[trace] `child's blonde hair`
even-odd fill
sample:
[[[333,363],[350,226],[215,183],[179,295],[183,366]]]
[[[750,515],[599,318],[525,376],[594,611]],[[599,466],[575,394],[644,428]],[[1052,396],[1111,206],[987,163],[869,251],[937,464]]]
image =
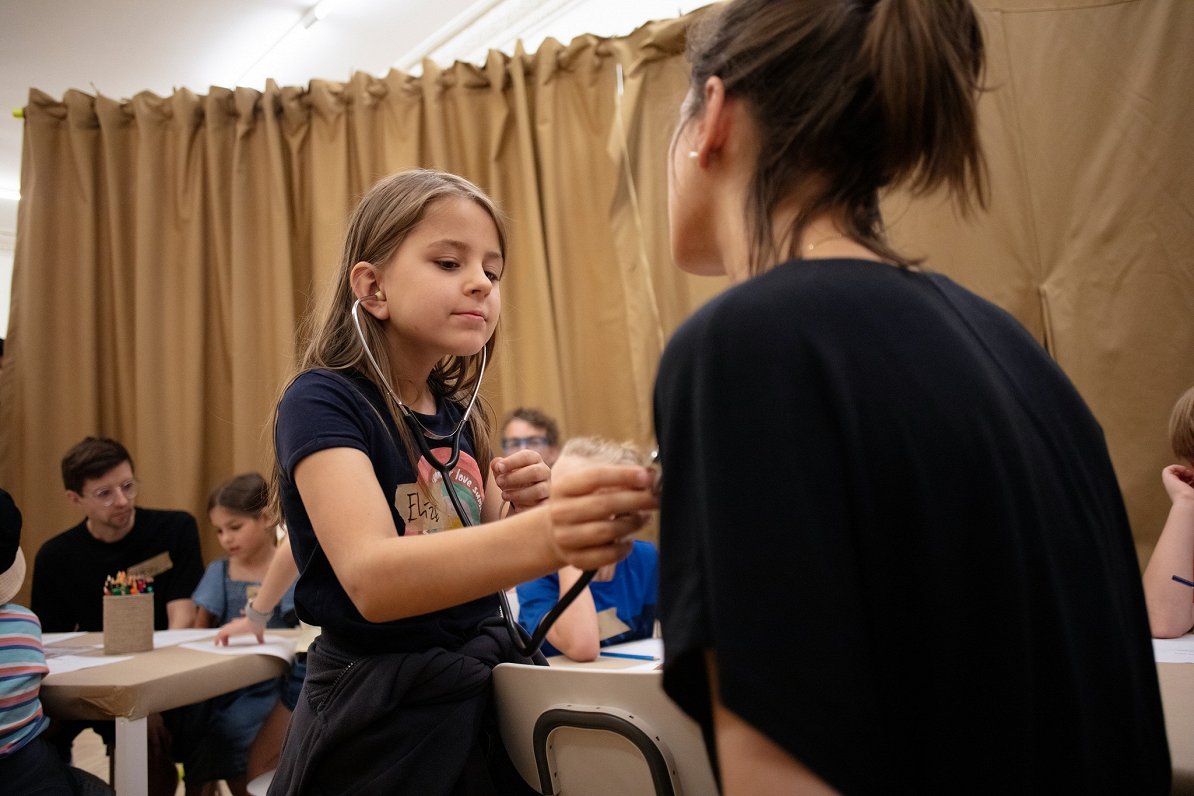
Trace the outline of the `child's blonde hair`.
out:
[[[1173,408],[1169,422],[1169,435],[1172,448],[1177,457],[1188,462],[1194,462],[1194,387],[1191,387],[1178,399]]]
[[[639,447],[631,442],[617,442],[597,436],[570,437],[561,450],[560,458],[571,456],[599,461],[604,464],[619,465],[646,465],[646,457]]]

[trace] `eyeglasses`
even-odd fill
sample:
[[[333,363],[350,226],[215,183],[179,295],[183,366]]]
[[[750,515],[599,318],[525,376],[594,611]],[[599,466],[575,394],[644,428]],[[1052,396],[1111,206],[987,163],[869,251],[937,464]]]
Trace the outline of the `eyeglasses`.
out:
[[[85,496],[98,502],[105,507],[110,507],[115,503],[117,490],[123,494],[126,499],[131,501],[136,496],[138,489],[138,481],[135,479],[131,479],[115,487],[102,487],[94,491],[91,495]]]
[[[536,449],[536,450],[545,448],[549,446],[549,440],[544,436],[532,436],[528,437],[518,437],[502,438],[501,442],[501,446],[504,453],[509,453],[526,448]]]

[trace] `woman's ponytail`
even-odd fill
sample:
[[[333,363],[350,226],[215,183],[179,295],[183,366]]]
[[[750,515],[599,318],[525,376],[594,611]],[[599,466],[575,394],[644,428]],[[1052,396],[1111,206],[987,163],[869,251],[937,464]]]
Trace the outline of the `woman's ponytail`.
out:
[[[859,55],[864,73],[871,75],[875,100],[881,111],[884,131],[883,166],[891,183],[904,182],[914,193],[929,191],[945,183],[963,208],[969,208],[972,197],[985,204],[986,178],[977,131],[976,95],[981,91],[983,44],[979,23],[969,0],[880,0],[874,4]]]

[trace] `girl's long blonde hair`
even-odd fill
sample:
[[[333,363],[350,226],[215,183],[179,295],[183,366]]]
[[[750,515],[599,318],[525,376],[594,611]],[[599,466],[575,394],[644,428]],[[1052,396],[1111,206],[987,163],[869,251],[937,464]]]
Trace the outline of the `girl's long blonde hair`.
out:
[[[301,331],[308,341],[294,374],[287,381],[283,393],[299,374],[318,368],[333,370],[356,369],[377,386],[391,414],[412,463],[419,458],[411,432],[388,397],[388,390],[368,363],[350,313],[356,298],[350,283],[350,271],[357,262],[367,262],[384,269],[408,234],[421,222],[432,204],[444,198],[462,198],[476,203],[488,213],[496,226],[502,258],[506,257],[507,237],[504,221],[492,200],[474,184],[454,174],[428,169],[417,169],[394,174],[376,183],[362,199],[349,220],[341,261],[317,311],[304,324]],[[447,357],[437,364],[428,378],[428,387],[437,398],[466,404],[481,376],[482,352],[464,357]],[[482,474],[487,473],[490,459],[490,418],[482,401],[478,401],[468,421]],[[382,323],[367,312],[359,312],[363,332],[387,382],[394,385]],[[275,462],[271,487],[271,504],[280,511],[280,464]],[[497,329],[484,346],[484,354],[491,358],[497,341]],[[277,412],[275,407],[273,426],[276,430]]]

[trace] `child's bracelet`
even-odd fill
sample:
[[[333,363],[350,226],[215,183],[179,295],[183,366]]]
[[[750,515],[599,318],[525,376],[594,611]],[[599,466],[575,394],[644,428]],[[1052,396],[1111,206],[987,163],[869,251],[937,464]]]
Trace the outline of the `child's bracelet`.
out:
[[[270,614],[257,611],[252,604],[251,597],[246,603],[244,609],[245,616],[253,624],[261,627],[265,627],[269,620]]]

